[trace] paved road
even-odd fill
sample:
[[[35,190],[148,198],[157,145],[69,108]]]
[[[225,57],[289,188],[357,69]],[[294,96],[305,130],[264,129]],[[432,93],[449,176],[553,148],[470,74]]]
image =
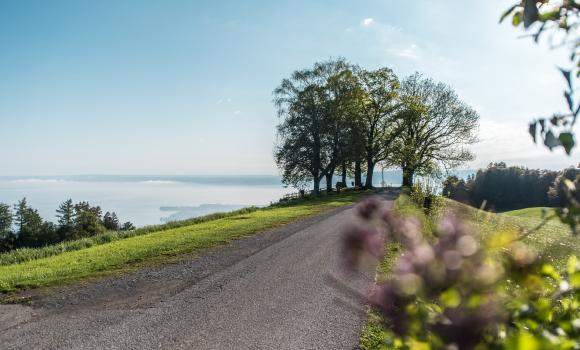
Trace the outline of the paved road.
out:
[[[352,208],[338,210],[241,240],[183,263],[146,269],[117,278],[111,278],[53,292],[47,296],[36,296],[36,306],[0,305],[0,349],[179,349],[355,349],[364,319],[361,306],[355,298],[328,282],[328,276],[339,276],[338,260],[341,232],[356,220]],[[354,288],[363,289],[371,283],[372,272],[368,276],[347,282]]]

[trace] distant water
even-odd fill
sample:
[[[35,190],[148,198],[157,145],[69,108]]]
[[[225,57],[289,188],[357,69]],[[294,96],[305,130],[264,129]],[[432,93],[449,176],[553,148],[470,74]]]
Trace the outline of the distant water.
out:
[[[70,198],[75,202],[87,201],[92,205],[99,205],[104,211],[115,211],[121,221],[130,221],[139,226],[163,223],[168,221],[185,219],[219,212],[230,211],[249,206],[263,206],[277,201],[287,193],[296,192],[294,188],[284,188],[279,176],[104,176],[86,175],[82,176],[0,176],[0,202],[12,205],[25,196],[30,206],[38,210],[45,219],[55,221],[55,211],[59,204]],[[374,173],[373,184],[380,188],[384,177],[385,186],[400,186],[402,175],[400,171],[387,171]],[[464,171],[457,174],[464,179],[474,171]],[[332,182],[341,181],[336,176]],[[323,181],[320,187],[326,186]]]
[[[12,205],[25,196],[30,206],[38,210],[45,219],[55,220],[55,211],[59,204],[69,198],[76,202],[85,201],[101,207],[104,211],[115,211],[121,221],[130,221],[139,226],[162,223],[167,221],[184,219],[218,212],[229,211],[253,205],[263,206],[280,199],[284,194],[295,191],[290,188],[283,188],[279,176],[54,176],[16,177],[0,177],[0,202]]]

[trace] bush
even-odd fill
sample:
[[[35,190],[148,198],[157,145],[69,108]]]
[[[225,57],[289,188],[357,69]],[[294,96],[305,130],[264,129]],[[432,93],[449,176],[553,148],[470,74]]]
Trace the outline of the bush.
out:
[[[344,266],[349,270],[357,270],[360,263],[372,258],[382,261],[385,256],[385,242],[401,244],[404,254],[398,254],[390,275],[378,277],[379,282],[368,298],[368,302],[380,316],[379,321],[370,322],[370,326],[382,325],[381,339],[364,339],[373,344],[380,342],[379,348],[404,349],[577,349],[580,336],[580,262],[575,256],[569,258],[564,272],[541,260],[533,250],[522,242],[519,231],[504,230],[491,235],[481,243],[476,239],[470,222],[457,213],[448,212],[441,216],[434,225],[424,225],[425,216],[409,215],[383,208],[378,200],[369,200],[360,205],[359,212],[365,224],[348,233],[344,242]],[[434,238],[426,239],[422,233],[427,226],[434,227]]]

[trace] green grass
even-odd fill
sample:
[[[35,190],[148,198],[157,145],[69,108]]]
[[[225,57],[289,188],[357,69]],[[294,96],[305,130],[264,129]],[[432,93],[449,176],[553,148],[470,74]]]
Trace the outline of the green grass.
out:
[[[555,214],[555,209],[547,207],[535,207],[533,208],[528,208],[517,210],[510,211],[502,213],[507,215],[521,217],[533,218],[535,219],[540,218],[544,215],[549,216]]]
[[[347,192],[340,195],[327,196],[315,199],[296,201],[286,204],[259,209],[255,208],[222,217],[215,216],[210,220],[200,220],[196,223],[177,223],[163,229],[134,236],[94,245],[87,248],[63,252],[59,254],[9,265],[0,266],[0,292],[9,292],[31,288],[55,285],[132,269],[138,266],[160,263],[190,253],[221,245],[240,238],[351,203],[361,196],[361,192]]]
[[[530,231],[542,224],[542,208],[530,208],[497,214],[486,212],[449,200],[445,200],[442,206],[459,210],[468,216],[475,225],[476,230],[483,238],[488,235],[499,230],[516,229],[526,232]],[[526,237],[524,242],[535,248],[542,258],[560,268],[564,267],[568,257],[573,254],[580,254],[580,237],[574,237],[571,233],[569,228],[556,218],[547,222],[538,230]],[[384,345],[387,338],[380,315],[371,310],[360,338],[360,346],[361,350],[388,349]],[[400,246],[391,244],[388,248],[389,253],[377,269],[377,280],[386,279],[400,251]],[[424,216],[423,212],[418,212],[407,197],[400,197],[395,203],[395,210],[405,214],[414,214]],[[432,225],[425,223],[425,234],[430,237]],[[553,208],[546,208],[546,216],[550,216],[553,212]]]
[[[451,201],[447,201],[449,206],[455,206],[469,213],[479,232],[483,236],[502,229],[515,229],[520,230],[522,234],[532,231],[523,241],[535,249],[542,258],[560,268],[564,267],[568,257],[572,255],[580,253],[580,237],[573,236],[568,225],[561,223],[558,218],[552,218],[543,224],[542,208],[531,208],[523,209],[497,214],[486,212]],[[548,218],[554,213],[554,208],[546,208],[546,213],[545,217]],[[533,231],[541,225],[540,229]]]

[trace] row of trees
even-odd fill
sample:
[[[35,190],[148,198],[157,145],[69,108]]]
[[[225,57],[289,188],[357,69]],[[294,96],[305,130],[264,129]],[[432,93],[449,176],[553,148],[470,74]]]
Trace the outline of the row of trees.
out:
[[[354,177],[356,187],[372,187],[374,169],[379,164],[383,167],[400,167],[403,171],[403,186],[412,186],[414,176],[437,173],[453,168],[474,157],[465,147],[476,141],[479,116],[472,108],[465,104],[449,86],[434,81],[416,73],[401,81],[390,68],[367,70],[339,59],[314,64],[313,68],[296,71],[274,91],[274,101],[282,120],[278,127],[278,139],[275,152],[275,159],[282,173],[284,183],[297,187],[305,187],[313,184],[315,194],[319,193],[321,179],[326,179],[327,190],[332,190],[332,177],[336,174],[341,175],[344,186],[348,175]],[[361,179],[362,171],[366,171],[366,180],[363,186]]]
[[[455,176],[448,177],[443,184],[443,195],[479,207],[486,200],[486,207],[498,211],[504,211],[532,207],[566,207],[567,199],[562,183],[566,179],[573,181],[580,175],[580,168],[569,168],[562,171],[540,170],[513,166],[509,167],[503,162],[490,164],[486,169],[481,169],[473,176],[468,177],[466,181]]]
[[[64,241],[97,235],[109,230],[130,230],[134,229],[133,223],[127,222],[121,225],[115,212],[107,212],[103,215],[100,207],[91,205],[87,202],[82,202],[75,204],[70,199],[62,203],[56,211],[58,220],[57,224],[42,219],[37,210],[30,207],[25,197],[12,208],[8,205],[0,202],[0,251],[7,251],[22,247],[39,247]]]

